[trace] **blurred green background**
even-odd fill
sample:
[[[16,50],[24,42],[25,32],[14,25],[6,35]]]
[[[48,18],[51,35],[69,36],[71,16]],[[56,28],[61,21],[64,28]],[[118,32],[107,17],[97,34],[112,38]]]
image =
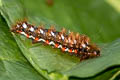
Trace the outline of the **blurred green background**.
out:
[[[120,38],[120,26],[120,0],[0,0],[0,9],[1,13],[0,20],[0,62],[1,65],[0,70],[0,79],[3,80],[44,80],[48,79],[57,80],[69,80],[67,79],[74,80],[107,80],[112,79],[119,80],[120,72]],[[64,27],[68,30],[75,32],[79,32],[80,34],[84,34],[88,35],[91,39],[91,41],[97,44],[101,49],[101,56],[98,58],[88,60],[81,62],[80,63],[79,59],[74,56],[70,56],[67,54],[62,54],[61,50],[54,49],[49,46],[45,46],[41,44],[33,44],[30,42],[32,41],[27,39],[23,36],[12,34],[11,34],[10,30],[13,24],[14,24],[18,21],[25,19],[23,18],[27,18],[29,22],[36,25],[36,26],[41,25],[45,25],[46,29],[50,27],[50,25],[55,25],[56,28],[59,32],[62,27]]]

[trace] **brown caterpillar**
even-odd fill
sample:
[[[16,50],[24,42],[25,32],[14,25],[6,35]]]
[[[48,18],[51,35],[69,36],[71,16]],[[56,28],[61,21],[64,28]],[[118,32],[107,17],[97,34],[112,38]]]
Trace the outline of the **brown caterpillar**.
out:
[[[17,23],[17,24],[13,26],[11,30],[12,32],[21,34],[27,37],[28,38],[32,39],[33,43],[39,42],[43,42],[49,45],[51,45],[55,47],[55,48],[59,48],[63,51],[65,52],[69,52],[69,53],[74,55],[80,58],[80,60],[82,60],[95,57],[100,56],[100,49],[95,45],[90,43],[90,41],[89,37],[88,37],[85,35],[81,35],[78,33],[76,33],[76,34],[72,32],[66,33],[66,30],[63,28],[60,32],[56,31],[54,27],[49,28],[51,29],[46,29],[43,27],[42,26],[36,27],[34,25],[30,24],[25,20],[23,21],[21,21]]]

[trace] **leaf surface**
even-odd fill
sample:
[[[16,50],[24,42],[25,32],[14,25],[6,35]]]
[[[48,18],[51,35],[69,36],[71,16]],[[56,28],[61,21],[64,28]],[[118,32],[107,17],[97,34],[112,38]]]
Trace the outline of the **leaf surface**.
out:
[[[99,1],[95,0],[84,1],[76,0],[78,1],[70,0],[72,1],[67,0],[63,1],[62,0],[58,0],[54,2],[54,5],[50,6],[49,6],[42,0],[35,0],[37,1],[31,0],[5,0],[7,1],[2,0],[1,9],[1,13],[4,17],[8,24],[11,29],[11,24],[15,24],[15,22],[21,20],[19,19],[27,18],[29,22],[35,24],[37,27],[40,23],[41,24],[45,25],[46,29],[50,27],[50,25],[55,25],[57,30],[60,31],[62,25],[63,26],[69,30],[90,36],[93,42],[99,43],[99,45],[101,48],[101,56],[97,58],[91,59],[81,62],[79,62],[79,59],[73,56],[69,56],[67,53],[65,54],[59,50],[58,49],[54,49],[49,46],[44,46],[44,45],[40,43],[36,44],[32,44],[30,39],[29,40],[23,36],[21,36],[13,34],[21,51],[32,65],[33,65],[35,69],[43,75],[48,78],[51,77],[52,72],[54,74],[58,73],[63,74],[64,74],[65,80],[66,78],[65,76],[86,77],[94,76],[95,75],[112,66],[119,65],[120,65],[120,38],[119,40],[120,33],[119,28],[120,22],[119,24],[120,17],[119,13],[115,11],[112,7],[107,1],[103,0]]]

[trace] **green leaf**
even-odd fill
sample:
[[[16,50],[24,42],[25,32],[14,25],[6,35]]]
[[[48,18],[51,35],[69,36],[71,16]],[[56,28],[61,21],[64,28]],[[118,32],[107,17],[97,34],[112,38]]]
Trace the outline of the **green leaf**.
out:
[[[49,46],[45,46],[41,44],[32,44],[31,41],[22,36],[17,35],[13,34],[17,43],[20,48],[20,49],[24,55],[37,71],[47,78],[56,79],[56,77],[61,78],[66,80],[68,76],[83,77],[90,77],[95,75],[112,66],[119,65],[120,65],[120,39],[118,39],[120,34],[119,27],[120,23],[119,22],[120,18],[119,14],[107,1],[103,0],[98,1],[96,0],[83,1],[79,0],[76,1],[72,0],[71,1],[67,0],[64,1],[60,0],[56,0],[53,5],[49,6],[42,0],[35,0],[37,1],[31,0],[1,0],[1,14],[3,15],[9,26],[11,29],[11,25],[23,18],[28,18],[29,22],[36,24],[37,26],[40,24],[44,24],[47,28],[51,25],[56,25],[56,29],[60,31],[61,26],[63,26],[67,29],[72,31],[77,32],[88,35],[91,38],[93,42],[97,42],[101,48],[101,56],[97,58],[91,59],[81,62],[79,62],[79,59],[73,56],[69,56],[68,54],[63,54],[60,50],[56,49],[53,49]]]
[[[7,24],[6,24],[4,19],[3,19],[0,14],[0,80],[47,80],[44,78],[33,68],[22,54],[14,39],[9,30]]]
[[[68,80],[110,80],[108,79],[115,80],[110,78],[112,78],[114,77],[112,76],[117,77],[113,75],[116,75],[116,72],[117,74],[120,69],[119,67],[112,67],[110,68],[109,68],[106,70],[100,73],[95,76],[91,77],[82,78],[70,77],[70,79]]]
[[[110,80],[116,80],[120,78],[120,71],[119,71],[115,73]]]

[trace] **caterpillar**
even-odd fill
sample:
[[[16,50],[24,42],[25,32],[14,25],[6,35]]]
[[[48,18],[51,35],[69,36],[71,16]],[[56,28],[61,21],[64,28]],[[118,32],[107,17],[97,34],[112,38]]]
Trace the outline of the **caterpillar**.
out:
[[[87,59],[96,57],[100,56],[100,48],[99,48],[94,44],[92,44],[89,37],[83,34],[82,35],[78,33],[68,32],[67,33],[65,28],[64,28],[59,32],[60,31],[56,31],[56,29],[52,26],[48,29],[46,29],[42,26],[37,27],[27,22],[27,20],[22,20],[24,21],[17,22],[13,27],[12,25],[11,32],[20,34],[25,36],[30,39],[32,39],[32,42],[35,43],[42,42],[48,45],[55,46],[53,47],[61,49],[63,52],[67,52],[80,58],[80,61]]]

